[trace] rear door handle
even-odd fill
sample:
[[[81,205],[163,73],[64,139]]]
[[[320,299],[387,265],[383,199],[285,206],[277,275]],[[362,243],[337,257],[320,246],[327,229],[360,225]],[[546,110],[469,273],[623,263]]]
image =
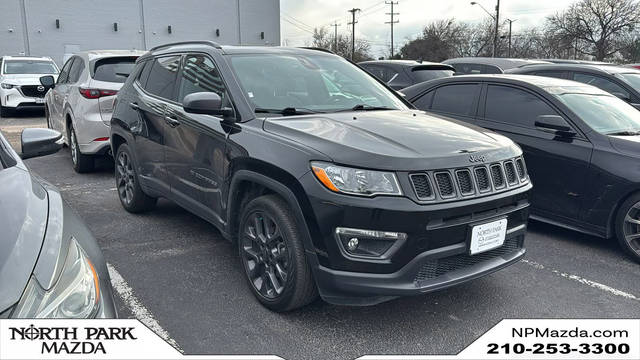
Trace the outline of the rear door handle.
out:
[[[180,123],[175,117],[167,116],[165,118],[165,122],[170,126],[172,127],[176,127],[181,124]]]
[[[141,109],[140,108],[138,104],[133,102],[132,101],[129,105],[132,109],[137,111]]]

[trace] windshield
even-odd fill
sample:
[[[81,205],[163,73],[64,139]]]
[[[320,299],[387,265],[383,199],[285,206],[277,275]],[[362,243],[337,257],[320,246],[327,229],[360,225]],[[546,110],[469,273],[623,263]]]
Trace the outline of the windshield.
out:
[[[50,61],[26,60],[5,60],[3,67],[3,74],[57,74],[58,70],[54,63]]]
[[[608,95],[603,95],[571,93],[566,93],[555,96],[567,106],[595,131],[604,134],[613,134],[628,131],[635,132],[640,131],[640,112],[624,101],[616,97]]]
[[[253,104],[257,111],[266,109],[279,110],[295,108],[313,112],[329,112],[371,108],[379,109],[407,109],[403,102],[372,77],[356,66],[337,56],[317,55],[259,54],[231,56],[231,65],[247,97]]]
[[[640,92],[640,73],[620,73],[622,74],[618,74],[618,76],[625,80],[628,83],[635,89]]]
[[[450,70],[428,70],[416,70],[412,71],[414,76],[418,82],[422,82],[445,77],[453,76],[454,71]]]

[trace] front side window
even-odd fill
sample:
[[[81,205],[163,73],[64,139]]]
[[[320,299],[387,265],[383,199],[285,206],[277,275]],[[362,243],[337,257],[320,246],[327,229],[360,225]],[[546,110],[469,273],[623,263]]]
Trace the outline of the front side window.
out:
[[[535,128],[535,122],[539,116],[546,115],[559,115],[552,107],[535,95],[526,91],[511,87],[496,85],[489,85],[487,91],[485,118],[490,120],[508,124],[531,128]]]
[[[202,92],[213,92],[219,95],[224,101],[226,98],[226,89],[222,79],[218,70],[210,58],[204,55],[187,55],[184,61],[181,76],[180,84],[178,88],[178,102],[182,102],[185,96],[193,93]]]
[[[58,69],[55,64],[51,61],[43,60],[5,60],[2,65],[3,69],[3,74],[39,74],[43,75],[52,74],[58,74]]]
[[[575,73],[573,77],[575,81],[591,85],[599,88],[610,93],[623,98],[628,99],[630,98],[630,93],[622,87],[614,82],[605,78],[598,76],[582,73]]]
[[[276,54],[252,54],[248,55],[230,55],[231,66],[248,100],[258,109],[280,110],[288,108],[301,108],[317,112],[345,111],[357,107],[370,107],[390,109],[407,109],[406,105],[395,95],[358,67],[339,57],[326,55]]]
[[[144,87],[145,90],[154,95],[170,100],[174,100],[174,90],[181,57],[179,56],[169,56],[165,57],[156,58],[153,62],[148,78]]]
[[[636,132],[640,131],[640,112],[624,101],[616,97],[605,94],[598,94],[576,93],[567,92],[554,95],[577,115],[591,128],[597,132],[611,135],[623,132]]]
[[[474,115],[474,105],[480,90],[480,86],[477,84],[456,84],[439,87],[435,92],[431,108],[432,111],[442,112],[459,115],[470,116]]]

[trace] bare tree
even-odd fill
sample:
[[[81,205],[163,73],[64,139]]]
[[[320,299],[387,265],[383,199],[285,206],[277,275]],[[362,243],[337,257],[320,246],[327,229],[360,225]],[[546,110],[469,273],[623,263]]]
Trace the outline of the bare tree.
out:
[[[321,48],[333,51],[337,54],[346,58],[350,59],[351,53],[351,37],[340,34],[338,34],[337,43],[337,49],[335,49],[335,40],[333,34],[328,31],[324,26],[323,28],[314,28],[314,33],[312,37],[312,40],[309,46]],[[371,52],[371,44],[365,40],[356,38],[355,45],[354,62],[366,61],[372,59]]]
[[[591,56],[601,61],[614,55],[626,46],[622,41],[624,34],[633,31],[640,20],[640,8],[638,2],[634,0],[580,0],[572,5],[566,10],[548,18],[549,26],[557,33],[568,39],[574,39],[587,45],[583,50],[578,46],[578,51]]]

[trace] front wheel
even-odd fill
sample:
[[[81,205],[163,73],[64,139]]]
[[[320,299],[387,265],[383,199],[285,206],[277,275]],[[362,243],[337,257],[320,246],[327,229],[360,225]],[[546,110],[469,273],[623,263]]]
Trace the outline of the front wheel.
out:
[[[623,202],[618,211],[615,224],[616,236],[617,237],[621,247],[637,261],[640,262],[640,193],[633,195]]]
[[[134,213],[138,213],[150,210],[156,205],[157,199],[149,196],[143,192],[140,186],[130,149],[127,144],[123,144],[118,147],[115,159],[115,171],[116,187],[122,206],[129,212]]]
[[[307,262],[299,230],[295,222],[293,214],[288,205],[280,198],[274,195],[265,195],[253,200],[246,205],[242,213],[238,240],[238,244],[240,256],[250,288],[258,300],[266,307],[274,311],[280,312],[287,311],[307,305],[317,297],[317,291],[310,268]]]

